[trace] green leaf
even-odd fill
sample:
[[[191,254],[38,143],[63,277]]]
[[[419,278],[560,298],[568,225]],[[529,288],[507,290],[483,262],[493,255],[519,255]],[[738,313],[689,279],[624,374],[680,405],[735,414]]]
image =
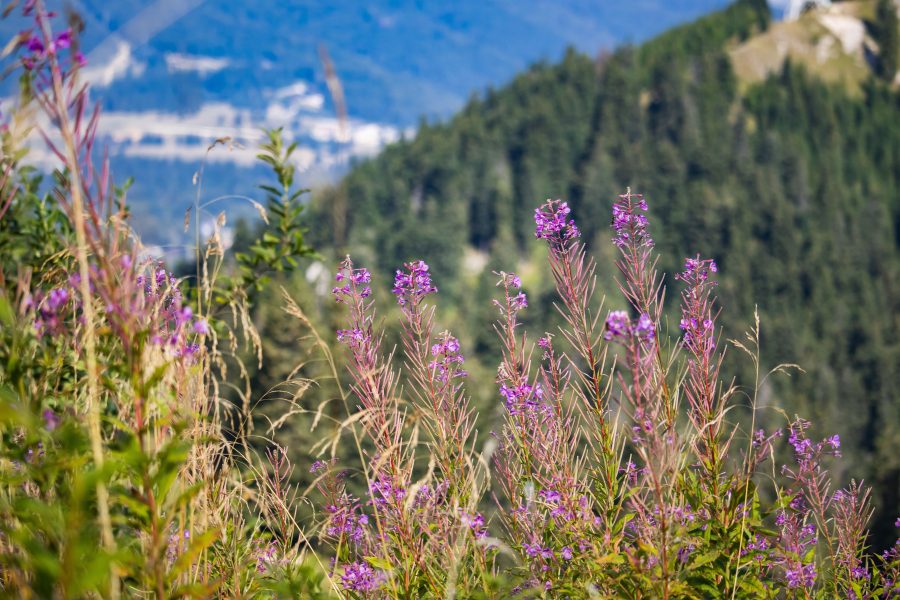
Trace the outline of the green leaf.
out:
[[[711,563],[715,561],[721,557],[721,553],[714,550],[701,554],[695,559],[690,562],[690,568],[695,569]]]
[[[383,558],[374,556],[367,556],[363,559],[372,566],[372,567],[383,570],[388,572],[393,570],[393,566],[390,562]]]
[[[0,294],[0,322],[4,327],[13,328],[15,320],[14,316],[14,312],[5,294]]]

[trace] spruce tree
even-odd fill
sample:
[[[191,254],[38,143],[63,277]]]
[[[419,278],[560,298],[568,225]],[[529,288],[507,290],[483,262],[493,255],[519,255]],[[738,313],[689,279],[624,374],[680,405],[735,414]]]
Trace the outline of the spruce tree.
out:
[[[898,61],[900,61],[900,31],[898,27],[897,9],[894,0],[878,0],[876,8],[875,25],[873,33],[880,50],[878,66],[878,74],[887,81],[892,82],[898,69]]]

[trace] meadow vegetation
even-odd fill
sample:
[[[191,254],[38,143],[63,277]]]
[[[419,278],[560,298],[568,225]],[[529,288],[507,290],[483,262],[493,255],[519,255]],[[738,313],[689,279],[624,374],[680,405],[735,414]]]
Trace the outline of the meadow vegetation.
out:
[[[624,46],[594,57],[571,51],[556,64],[538,63],[502,87],[485,91],[447,122],[421,124],[415,135],[358,164],[337,185],[311,194],[309,242],[333,262],[349,253],[366,264],[380,282],[411,257],[426,258],[441,289],[441,327],[454,330],[465,348],[470,372],[484,374],[469,381],[475,407],[489,425],[479,428],[482,436],[501,423],[489,374],[500,360],[501,347],[491,328],[492,271],[516,271],[529,293],[531,309],[521,317],[534,331],[555,331],[561,320],[553,305],[557,298],[543,247],[534,244],[532,210],[542,199],[563,197],[570,205],[590,254],[605,266],[617,259],[608,232],[614,198],[629,186],[647,197],[662,276],[671,289],[684,257],[699,253],[717,259],[722,328],[734,338],[760,313],[765,364],[798,363],[805,372],[766,380],[761,391],[760,424],[776,429],[783,418],[774,408],[806,416],[818,437],[840,433],[844,458],[835,471],[842,484],[857,476],[873,484],[876,543],[882,550],[895,542],[894,520],[900,509],[900,347],[900,202],[900,95],[871,72],[856,91],[827,82],[790,59],[760,82],[742,81],[732,58],[736,48],[751,48],[741,59],[760,60],[751,50],[772,29],[766,0],[738,0],[730,6],[636,46]],[[754,371],[740,352],[729,352],[722,366],[723,379],[747,385]],[[268,386],[291,372],[296,363],[274,356],[258,379]],[[598,295],[622,302],[611,268],[598,269]],[[663,316],[674,328],[680,318],[677,292],[665,295]],[[260,321],[262,338],[279,336],[288,323],[273,316]],[[336,326],[336,314],[326,308],[316,314],[323,326]],[[289,289],[313,299],[310,286],[298,281]],[[267,316],[276,314],[278,300],[264,301]],[[742,421],[749,422],[750,413],[739,407]]]
[[[223,248],[219,214],[213,236],[202,240],[199,223],[214,202],[197,199],[184,224],[195,228],[197,260],[184,278],[143,253],[128,225],[127,186],[117,188],[93,144],[99,114],[78,77],[83,62],[75,35],[38,0],[20,7],[34,24],[10,46],[23,90],[16,110],[3,118],[0,193],[0,596],[21,598],[143,597],[378,598],[632,597],[637,598],[888,598],[900,595],[900,541],[878,553],[870,548],[871,491],[862,481],[834,482],[830,473],[843,449],[839,435],[813,436],[809,420],[782,412],[782,422],[764,428],[757,417],[760,389],[795,365],[766,366],[761,339],[767,322],[752,318],[745,334],[725,337],[717,295],[720,264],[695,253],[679,261],[672,283],[663,277],[648,200],[627,190],[610,198],[611,227],[602,232],[610,263],[595,260],[572,206],[554,199],[528,211],[529,244],[541,248],[552,286],[554,326],[535,331],[528,320],[531,299],[521,276],[500,267],[488,278],[498,362],[491,371],[468,369],[462,337],[440,326],[441,279],[422,255],[405,257],[386,282],[349,255],[333,265],[333,287],[327,297],[336,327],[323,328],[310,307],[278,286],[281,276],[317,257],[303,227],[310,224],[289,158],[294,149],[274,130],[259,155],[276,177],[264,204],[254,203],[263,222],[236,254]],[[305,336],[286,348],[301,364],[280,387],[282,412],[258,414],[260,390],[252,382],[267,357],[252,308],[261,298],[275,298]],[[58,162],[50,182],[27,164],[26,141],[39,133]],[[493,389],[497,426],[486,432],[468,386],[478,376]],[[306,424],[300,461],[274,438],[290,422]],[[734,381],[721,373],[726,352],[747,363],[748,381]],[[605,302],[596,285],[603,272],[614,281],[620,295]],[[677,307],[677,325],[668,327],[666,294]],[[314,407],[300,400],[317,390],[321,401]]]

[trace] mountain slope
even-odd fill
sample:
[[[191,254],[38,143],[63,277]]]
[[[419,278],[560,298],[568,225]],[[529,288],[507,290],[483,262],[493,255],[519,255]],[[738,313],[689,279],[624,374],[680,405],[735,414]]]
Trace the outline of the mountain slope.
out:
[[[601,266],[600,289],[615,299],[608,226],[612,199],[627,186],[647,196],[662,269],[672,274],[681,266],[676,257],[702,253],[719,261],[725,337],[737,337],[748,328],[757,304],[763,323],[763,366],[799,362],[807,374],[770,381],[761,389],[762,419],[770,427],[780,423],[775,407],[810,418],[822,434],[839,433],[845,442],[847,470],[877,486],[881,543],[890,537],[890,524],[900,508],[900,403],[895,395],[900,383],[900,201],[900,99],[896,93],[867,77],[855,93],[823,82],[790,61],[768,78],[742,89],[729,52],[763,32],[769,21],[765,2],[740,0],[726,10],[666,34],[638,48],[626,48],[595,61],[572,51],[558,65],[536,65],[505,87],[472,101],[447,124],[423,127],[414,139],[394,144],[375,159],[361,162],[337,187],[319,195],[314,206],[316,247],[335,247],[338,254],[348,251],[384,272],[414,256],[428,259],[451,304],[451,324],[488,363],[495,348],[488,326],[492,317],[487,303],[492,267],[523,271],[535,309],[530,316],[551,331],[553,308],[546,273],[534,272],[531,213],[547,197],[566,197]],[[731,357],[727,372],[748,375],[746,362]]]
[[[259,106],[261,88],[282,87],[300,80],[324,93],[324,78],[316,47],[326,45],[344,83],[351,114],[360,119],[402,126],[414,125],[421,115],[448,116],[464,102],[470,91],[501,82],[536,59],[558,57],[568,44],[591,53],[629,39],[641,39],[723,5],[724,0],[653,0],[615,5],[588,0],[455,2],[452,6],[408,1],[288,2],[275,3],[129,0],[115,3],[81,0],[74,5],[87,16],[90,49],[104,37],[118,38],[132,46],[133,60],[146,64],[139,76],[124,75],[113,82],[104,98],[111,110],[197,111],[205,101],[227,101],[241,107]],[[211,58],[204,73],[199,62],[176,65],[165,57]],[[652,24],[644,17],[653,14]]]
[[[557,60],[570,44],[590,54],[629,40],[639,40],[723,5],[727,0],[645,0],[620,4],[595,0],[471,0],[453,3],[375,0],[266,2],[194,0],[76,0],[68,3],[85,21],[83,45],[90,64],[83,73],[93,84],[91,95],[102,103],[106,117],[100,123],[102,142],[109,145],[117,179],[137,175],[129,196],[136,216],[135,226],[149,243],[184,244],[173,226],[193,199],[192,178],[213,139],[230,135],[248,149],[211,153],[204,186],[208,198],[237,193],[251,193],[260,173],[251,169],[255,147],[262,139],[260,127],[283,127],[301,146],[294,158],[305,183],[313,184],[344,168],[349,156],[368,156],[418,123],[420,117],[445,118],[461,107],[473,91],[501,84],[537,59]],[[344,89],[351,126],[346,130],[337,120],[319,56],[319,45],[326,47]],[[0,20],[0,33],[8,38],[27,25],[22,20]],[[7,95],[16,83],[6,82]]]
[[[749,82],[760,82],[773,72],[777,72],[786,58],[801,64],[810,72],[827,81],[839,83],[854,91],[858,91],[860,84],[870,75],[872,58],[876,51],[874,42],[868,34],[863,17],[871,18],[874,2],[856,1],[839,3],[826,11],[810,11],[795,21],[774,24],[767,32],[734,48],[730,52],[735,71],[741,80]]]

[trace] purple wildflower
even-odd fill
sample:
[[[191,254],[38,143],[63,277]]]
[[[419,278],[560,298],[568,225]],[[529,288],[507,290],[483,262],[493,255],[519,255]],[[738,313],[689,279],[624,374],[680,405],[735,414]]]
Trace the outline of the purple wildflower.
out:
[[[633,331],[634,335],[642,342],[646,343],[654,339],[656,330],[655,329],[655,325],[648,315],[644,313],[639,316],[637,323],[634,326]]]
[[[351,282],[356,285],[360,285],[367,284],[371,282],[371,275],[367,269],[363,268],[352,271],[349,277]]]
[[[629,333],[631,328],[630,323],[630,319],[625,311],[611,311],[607,317],[605,325],[604,339],[611,341],[618,341],[624,339]]]
[[[619,201],[614,203],[612,211],[613,215],[612,224],[615,234],[613,241],[620,249],[632,245],[636,247],[652,248],[654,244],[652,239],[647,232],[648,218],[641,211],[646,212],[648,208],[647,204],[641,195],[634,195],[629,193],[619,196]]]
[[[164,287],[166,284],[174,281],[174,277],[170,278],[169,274],[163,269],[159,269],[156,271],[155,278],[156,286],[159,288]]]
[[[751,553],[754,553],[753,559],[757,562],[762,562],[765,558],[765,554],[771,547],[770,540],[766,537],[757,533],[753,541],[749,542],[742,551],[742,556],[745,556]]]
[[[753,435],[752,444],[754,448],[758,448],[763,446],[767,438],[764,429],[758,429]]]
[[[689,284],[696,283],[701,283],[707,281],[710,273],[714,273],[718,271],[718,267],[714,260],[710,259],[700,259],[699,255],[695,258],[689,258],[685,259],[684,271],[680,274],[676,274],[675,278],[682,280]]]
[[[389,476],[382,476],[371,483],[370,494],[372,504],[379,506],[398,506],[406,496],[407,490],[400,485],[397,485]]]
[[[71,29],[66,29],[57,35],[53,43],[56,49],[65,49],[70,47],[72,39],[72,33]]]
[[[813,443],[806,435],[806,430],[810,427],[810,423],[802,419],[796,419],[790,426],[789,444],[793,447],[796,460],[800,469],[798,473],[791,472],[794,476],[799,476],[808,471],[817,469],[818,459],[822,456],[830,455],[836,457],[841,457],[839,436],[835,435],[818,443]]]
[[[256,552],[257,573],[265,573],[270,565],[277,562],[277,545],[271,541],[266,544],[258,544]]]
[[[505,384],[501,384],[500,389],[500,393],[505,399],[505,405],[511,414],[518,414],[524,412],[531,412],[540,407],[543,394],[543,389],[537,381],[534,385],[524,383],[511,387]]]
[[[447,383],[452,377],[465,377],[469,374],[457,366],[464,362],[464,358],[460,351],[460,346],[458,340],[454,337],[445,332],[441,337],[439,343],[433,345],[431,349],[432,356],[436,359],[429,363],[429,368],[436,371],[437,379],[443,383]]]
[[[53,311],[57,311],[66,304],[69,298],[69,292],[63,288],[52,289],[48,295],[47,302],[48,308]]]
[[[27,49],[38,57],[42,55],[45,49],[44,45],[40,37],[36,36],[32,36],[27,42]]]
[[[495,299],[492,303],[504,314],[509,313],[511,316],[528,306],[527,296],[524,292],[518,291],[521,287],[521,279],[513,273],[502,272],[496,273],[500,278],[497,285],[505,287],[505,303]]]
[[[354,346],[366,340],[366,336],[362,330],[355,328],[356,329],[338,330],[337,333],[337,338],[339,342]]]
[[[366,563],[361,561],[357,561],[346,566],[344,572],[341,576],[341,583],[345,589],[358,592],[368,592],[377,588],[380,583],[380,577],[372,567]]]
[[[183,346],[175,352],[176,356],[184,357],[188,357],[193,355],[197,353],[200,348],[199,344],[194,343],[190,343]]]
[[[366,268],[352,269],[352,263],[345,261],[342,265],[341,269],[335,276],[335,282],[345,284],[332,288],[332,292],[337,302],[341,303],[356,292],[362,298],[368,298],[371,294],[371,287],[368,285],[371,281],[371,275]]]
[[[521,278],[514,273],[509,273],[501,271],[499,274],[500,276],[500,280],[497,285],[502,285],[507,288],[517,289],[516,290],[520,289],[522,285]]]
[[[562,244],[579,237],[580,233],[574,221],[567,218],[571,211],[567,203],[560,200],[548,200],[545,204],[535,210],[535,236],[539,239],[546,239],[552,244]]]
[[[542,551],[542,546],[538,543],[531,544],[529,543],[523,544],[523,548],[525,555],[530,558],[534,558],[540,555]]]
[[[208,322],[204,319],[200,319],[194,322],[193,327],[194,332],[201,335],[207,335],[209,332],[209,326]]]
[[[636,485],[638,481],[638,478],[642,470],[636,466],[635,463],[629,460],[624,467],[620,468],[619,472],[624,474],[627,481],[632,485]]]
[[[330,515],[325,531],[325,535],[332,538],[338,539],[345,535],[352,541],[358,544],[363,542],[366,536],[365,527],[368,523],[368,517],[363,514],[357,514],[357,504],[356,499],[343,492],[339,497],[332,499],[333,503],[326,506],[325,510]]]
[[[478,540],[487,536],[487,530],[483,516],[479,513],[471,514],[461,511],[460,520],[463,525],[471,530]]]
[[[518,311],[527,308],[528,304],[526,294],[520,291],[516,296],[512,297],[511,302],[511,306],[512,310]]]
[[[553,504],[556,504],[560,502],[562,498],[561,494],[557,491],[553,490],[542,490],[541,494],[546,502]]]
[[[51,431],[55,430],[60,424],[60,418],[53,410],[49,409],[45,409],[42,414],[46,430]]]
[[[800,563],[785,570],[785,576],[789,588],[812,588],[815,583],[817,573],[814,563],[804,564]]]
[[[439,291],[432,283],[428,265],[423,261],[419,260],[403,264],[406,271],[398,269],[395,275],[394,287],[392,291],[397,297],[398,304],[402,307],[410,303],[416,303],[429,294]]]

